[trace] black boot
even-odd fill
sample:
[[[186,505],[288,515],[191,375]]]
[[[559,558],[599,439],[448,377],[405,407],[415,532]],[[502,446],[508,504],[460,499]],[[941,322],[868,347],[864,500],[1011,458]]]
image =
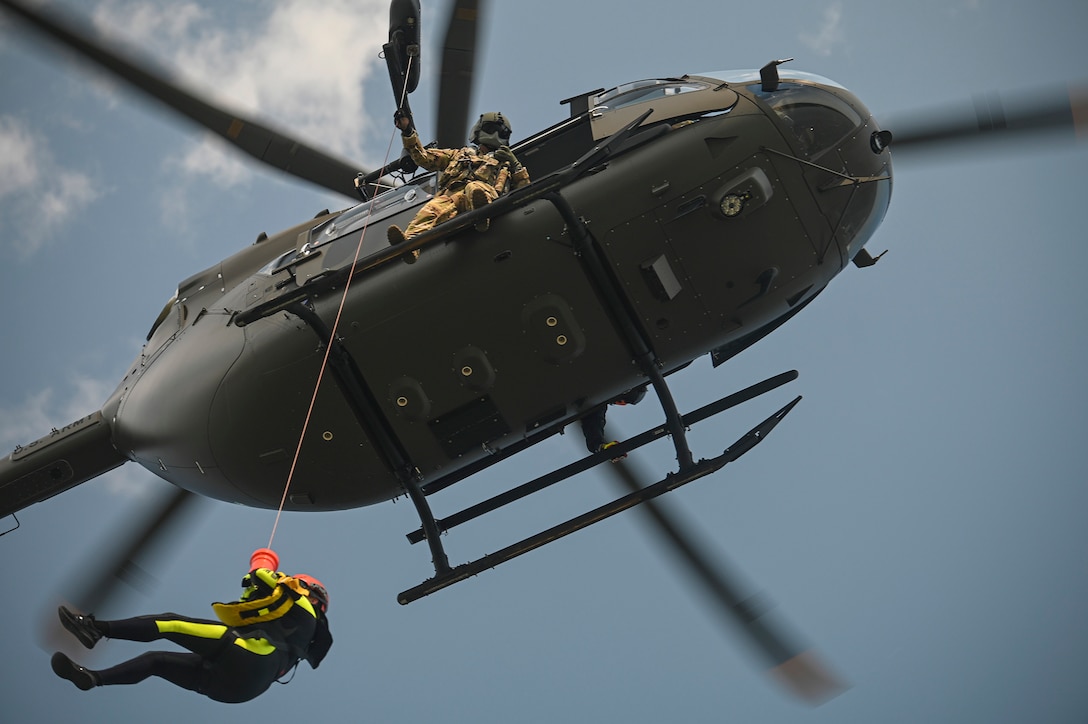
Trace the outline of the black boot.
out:
[[[74,635],[84,647],[91,650],[103,636],[102,632],[96,627],[93,615],[85,615],[76,613],[61,605],[58,609],[59,618],[64,628]]]
[[[52,656],[51,664],[54,671],[59,677],[69,680],[80,689],[86,691],[101,685],[96,672],[72,662],[64,653],[57,652]]]

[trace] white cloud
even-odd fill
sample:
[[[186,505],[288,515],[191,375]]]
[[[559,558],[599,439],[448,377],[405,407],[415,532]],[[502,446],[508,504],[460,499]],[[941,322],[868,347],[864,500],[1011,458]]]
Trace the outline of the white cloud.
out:
[[[9,452],[17,445],[23,445],[38,439],[52,428],[66,423],[57,423],[57,417],[49,411],[53,405],[53,389],[47,389],[27,398],[21,405],[12,408],[0,409],[0,444],[5,452]]]
[[[61,174],[48,186],[49,190],[42,198],[41,205],[46,217],[47,226],[62,226],[76,211],[87,207],[102,194],[88,176],[72,172],[66,172]]]
[[[841,2],[837,1],[827,7],[824,11],[821,25],[813,33],[801,33],[799,37],[802,42],[816,53],[823,56],[831,55],[835,48],[844,42],[844,34],[842,29],[843,11]]]
[[[387,35],[388,0],[284,0],[275,4],[245,3],[222,5],[189,0],[180,4],[133,0],[106,0],[98,5],[91,20],[99,32],[126,53],[150,59],[163,72],[179,75],[181,83],[225,107],[284,131],[310,144],[373,168],[381,161],[367,158],[366,145],[376,128],[387,129],[388,122],[375,123],[364,109],[364,83],[371,79],[385,84],[385,71],[377,54]],[[108,190],[96,179],[69,167],[42,132],[10,115],[0,119],[0,246],[25,257],[33,254]],[[187,190],[210,182],[221,188],[236,188],[249,182],[260,167],[210,133],[161,154],[171,187],[160,190],[164,224],[184,220]],[[132,103],[130,94],[118,92],[118,84],[97,73],[78,75],[112,108]]]
[[[24,257],[31,255],[48,241],[74,217],[81,213],[103,194],[90,177],[57,162],[46,138],[15,117],[0,115],[0,227],[5,230],[4,238],[14,245],[12,250]],[[24,235],[22,229],[33,229],[33,235]]]
[[[62,427],[100,408],[115,387],[115,383],[81,376],[73,379],[67,384],[63,397],[51,387],[26,397],[22,403],[10,408],[0,408],[0,449],[12,450],[15,446],[32,442],[49,433],[50,429]]]
[[[74,378],[64,385],[63,392],[51,387],[26,397],[21,403],[8,408],[0,408],[0,455],[6,455],[18,445],[24,445],[49,434],[51,429],[62,427],[100,408],[114,388],[115,382],[81,376]],[[106,489],[112,494],[129,498],[143,498],[158,488],[148,484],[151,473],[136,465],[127,465],[107,476]]]
[[[156,479],[152,473],[140,466],[132,463],[128,463],[108,474],[105,479],[105,487],[111,494],[128,498],[150,498],[152,493],[161,490],[162,481],[152,486]]]
[[[23,192],[33,187],[41,177],[40,160],[40,140],[23,124],[12,116],[2,116],[0,120],[0,198]]]
[[[299,137],[315,147],[329,149],[353,159],[362,159],[366,130],[372,123],[363,108],[363,84],[380,67],[376,52],[386,39],[388,4],[385,0],[328,0],[320,4],[303,0],[289,0],[264,7],[257,23],[224,24],[222,5],[203,7],[193,2],[167,7],[147,2],[123,2],[117,0],[101,5],[93,20],[103,32],[134,39],[133,46],[146,45],[146,38],[156,38],[153,47],[146,47],[165,67],[177,70],[184,85],[227,109],[235,110]],[[224,187],[245,183],[254,166],[242,162],[219,139],[207,138],[168,162],[188,176],[209,179]]]
[[[101,33],[118,31],[123,36],[135,38],[171,38],[176,41],[185,37],[193,26],[200,22],[208,19],[208,14],[199,4],[192,2],[164,4],[144,2],[120,2],[116,0],[111,0],[96,7],[92,21]]]
[[[217,137],[212,134],[205,134],[205,140],[191,147],[181,155],[168,157],[165,162],[169,168],[178,170],[187,175],[203,177],[213,182],[218,186],[227,188],[241,185],[249,179],[253,167],[244,161],[245,157],[229,148]]]

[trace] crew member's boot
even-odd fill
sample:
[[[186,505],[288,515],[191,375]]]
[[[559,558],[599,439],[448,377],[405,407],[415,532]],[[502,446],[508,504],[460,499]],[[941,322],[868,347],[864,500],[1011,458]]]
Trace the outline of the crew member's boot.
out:
[[[470,203],[473,210],[481,209],[490,203],[490,199],[485,191],[478,187],[473,187],[470,193]],[[485,219],[475,224],[475,229],[479,232],[486,232],[490,226],[490,219]]]
[[[402,229],[398,226],[394,224],[389,226],[387,230],[387,239],[392,246],[396,246],[405,242],[406,238]],[[412,264],[420,258],[420,249],[415,250],[401,258],[407,263]]]

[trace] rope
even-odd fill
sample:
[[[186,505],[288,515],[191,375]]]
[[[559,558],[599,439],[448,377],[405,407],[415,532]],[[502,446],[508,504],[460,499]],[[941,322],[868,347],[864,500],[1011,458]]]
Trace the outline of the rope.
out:
[[[279,506],[275,518],[267,547],[271,549],[278,526],[289,492],[301,453],[302,446],[307,433],[332,347],[332,343],[336,338],[346,301],[370,222],[377,194],[371,198],[366,220],[363,227],[349,274],[340,302],[330,335],[330,342],[326,347],[322,362],[307,411],[302,429],[291,464]],[[409,77],[414,56],[409,55],[408,70],[405,74],[405,83],[400,98],[400,106],[403,106]],[[396,133],[395,131],[390,137],[382,167],[388,163]]]

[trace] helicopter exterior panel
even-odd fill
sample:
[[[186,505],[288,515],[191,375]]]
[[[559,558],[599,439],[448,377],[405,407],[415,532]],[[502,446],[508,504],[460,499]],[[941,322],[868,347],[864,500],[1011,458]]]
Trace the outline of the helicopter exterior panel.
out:
[[[215,392],[224,376],[241,354],[244,347],[244,337],[224,324],[227,318],[222,312],[187,316],[184,327],[170,334],[169,340],[139,359],[104,409],[113,420],[115,446],[132,459],[172,482],[194,491],[215,490],[221,498],[225,492],[208,433],[209,411]],[[164,332],[170,329],[171,323],[159,326]],[[174,313],[180,317],[184,311]]]
[[[241,329],[231,328],[245,335],[245,349],[216,392],[209,416],[209,437],[214,441],[216,458],[232,487],[265,507],[277,507],[290,480],[287,509],[332,510],[385,500],[398,494],[397,486],[381,487],[389,475],[375,447],[330,377],[320,375],[326,352],[309,328],[293,316],[283,312]]]
[[[781,131],[751,98],[743,98],[726,114],[719,114],[694,122],[681,120],[659,139],[610,162],[607,168],[580,182],[578,200],[605,213],[589,217],[589,226],[599,239],[658,357],[669,369],[773,321],[820,288],[841,268],[837,256],[832,268],[824,268],[803,215],[794,202],[812,203],[796,169],[782,174],[768,148],[790,151]],[[616,223],[624,204],[609,204],[610,192],[631,177],[640,180],[623,200],[645,211],[641,217]],[[640,168],[654,168],[659,175],[638,179]]]
[[[526,437],[550,422],[570,418],[587,399],[595,401],[602,387],[615,395],[640,381],[637,372],[572,251],[562,220],[548,204],[537,203],[495,220],[486,234],[470,230],[426,251],[417,263],[394,271],[410,275],[411,284],[395,284],[393,275],[377,274],[364,279],[346,314],[355,320],[344,332],[345,345],[356,359],[385,416],[425,478],[487,455],[488,451]],[[383,313],[375,313],[369,299],[381,300]]]

